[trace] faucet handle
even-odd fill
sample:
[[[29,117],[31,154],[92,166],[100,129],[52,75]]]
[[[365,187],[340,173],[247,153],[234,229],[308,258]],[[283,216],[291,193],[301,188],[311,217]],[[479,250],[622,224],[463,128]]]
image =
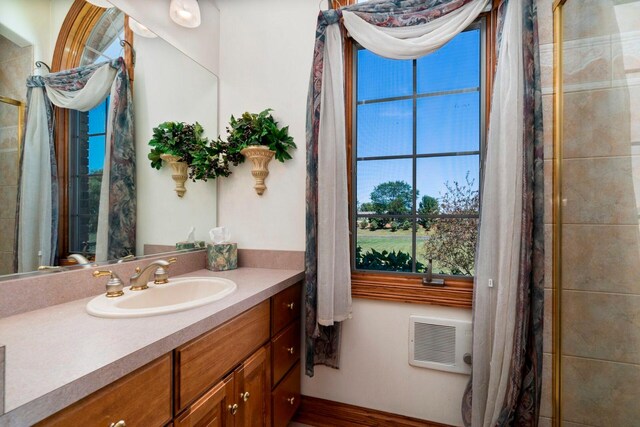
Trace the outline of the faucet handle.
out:
[[[93,277],[96,278],[108,276],[110,277],[106,285],[106,297],[116,297],[124,295],[123,289],[124,285],[120,278],[116,274],[109,270],[97,270],[92,273]]]
[[[154,284],[165,284],[169,282],[168,270],[171,264],[175,263],[178,259],[176,257],[172,257],[167,260],[169,264],[165,266],[162,266],[157,269],[154,274]]]

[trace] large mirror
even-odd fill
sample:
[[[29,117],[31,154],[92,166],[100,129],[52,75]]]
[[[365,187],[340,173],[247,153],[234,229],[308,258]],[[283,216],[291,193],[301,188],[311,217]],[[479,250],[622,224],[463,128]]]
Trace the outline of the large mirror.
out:
[[[136,164],[135,195],[137,199],[135,245],[130,251],[137,256],[175,249],[175,244],[186,239],[191,227],[196,227],[196,240],[206,240],[207,231],[216,225],[216,182],[186,182],[187,191],[181,199],[175,194],[171,169],[165,166],[159,171],[151,168],[147,156],[152,128],[165,121],[199,122],[205,128],[205,136],[217,136],[217,98],[218,84],[216,76],[161,38],[143,38],[131,33],[125,24],[125,15],[116,8],[104,9],[91,6],[90,13],[82,0],[44,0],[36,2],[17,0],[3,0],[0,6],[0,101],[0,166],[0,275],[19,273],[14,262],[17,197],[20,176],[19,141],[18,132],[23,131],[20,110],[27,103],[25,82],[29,75],[48,73],[45,69],[36,67],[35,62],[40,61],[52,64],[59,35],[69,25],[68,16],[75,11],[77,18],[90,21],[75,52],[64,54],[73,56],[77,66],[101,62],[128,54],[135,64],[132,70]],[[75,253],[93,261],[95,252],[97,211],[100,197],[100,184],[105,153],[105,123],[108,100],[87,112],[67,111],[65,141],[56,141],[60,195],[57,261],[62,265],[68,265],[67,257]],[[59,111],[56,107],[56,138],[60,135]],[[134,56],[125,50],[125,38],[133,47]],[[80,6],[84,13],[77,13]]]

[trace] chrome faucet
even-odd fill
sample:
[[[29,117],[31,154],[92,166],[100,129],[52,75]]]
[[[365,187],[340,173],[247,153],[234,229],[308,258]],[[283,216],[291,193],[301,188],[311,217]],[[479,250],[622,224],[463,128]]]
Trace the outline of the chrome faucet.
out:
[[[78,263],[77,264],[83,268],[92,268],[91,261],[90,261],[84,256],[80,254],[70,254],[67,258],[68,261],[74,260]]]
[[[59,272],[63,271],[63,267],[59,266],[40,265],[38,268],[38,271],[55,272]]]
[[[168,283],[168,268],[170,264],[176,261],[176,258],[171,258],[168,260],[159,260],[149,263],[142,271],[138,266],[136,269],[136,273],[130,279],[130,290],[137,291],[149,288],[147,284],[152,273],[154,273],[154,284],[163,284]]]
[[[108,276],[110,277],[106,285],[106,296],[110,298],[122,296],[124,294],[123,289],[123,284],[119,277],[111,271],[99,270],[92,273],[94,278]]]

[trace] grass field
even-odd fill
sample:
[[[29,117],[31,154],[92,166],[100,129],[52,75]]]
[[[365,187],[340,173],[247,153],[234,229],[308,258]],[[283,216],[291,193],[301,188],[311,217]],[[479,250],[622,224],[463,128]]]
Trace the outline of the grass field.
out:
[[[384,249],[389,252],[394,251],[401,251],[410,254],[412,253],[412,243],[411,230],[399,230],[395,232],[381,229],[373,231],[358,229],[357,234],[357,245],[361,246],[364,253],[373,249],[381,253]],[[427,261],[422,253],[422,246],[421,241],[423,241],[428,237],[424,231],[418,231],[416,252],[418,261],[426,265]]]
[[[357,229],[357,245],[362,247],[363,254],[373,249],[379,252],[385,251],[389,252],[394,251],[401,251],[411,255],[412,251],[412,245],[411,230],[399,230],[393,233],[388,229],[379,229],[374,231]],[[428,263],[423,247],[423,242],[429,238],[428,234],[421,228],[419,228],[416,243],[416,253],[417,261],[426,266]],[[437,260],[433,260],[433,272],[436,274],[452,274],[448,268],[443,268]]]

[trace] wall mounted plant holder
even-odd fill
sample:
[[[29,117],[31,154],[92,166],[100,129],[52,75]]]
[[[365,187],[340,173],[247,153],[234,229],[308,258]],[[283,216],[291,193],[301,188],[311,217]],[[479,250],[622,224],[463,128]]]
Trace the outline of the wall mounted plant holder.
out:
[[[173,172],[172,177],[175,183],[175,190],[178,196],[182,198],[186,191],[185,184],[187,179],[187,175],[188,163],[180,161],[180,157],[168,154],[161,154],[160,157],[171,166]]]
[[[264,182],[269,173],[268,164],[275,155],[275,151],[271,151],[267,146],[249,146],[240,151],[242,155],[251,160],[253,164],[253,168],[251,172],[255,180],[254,189],[258,195],[262,195],[267,187]]]

